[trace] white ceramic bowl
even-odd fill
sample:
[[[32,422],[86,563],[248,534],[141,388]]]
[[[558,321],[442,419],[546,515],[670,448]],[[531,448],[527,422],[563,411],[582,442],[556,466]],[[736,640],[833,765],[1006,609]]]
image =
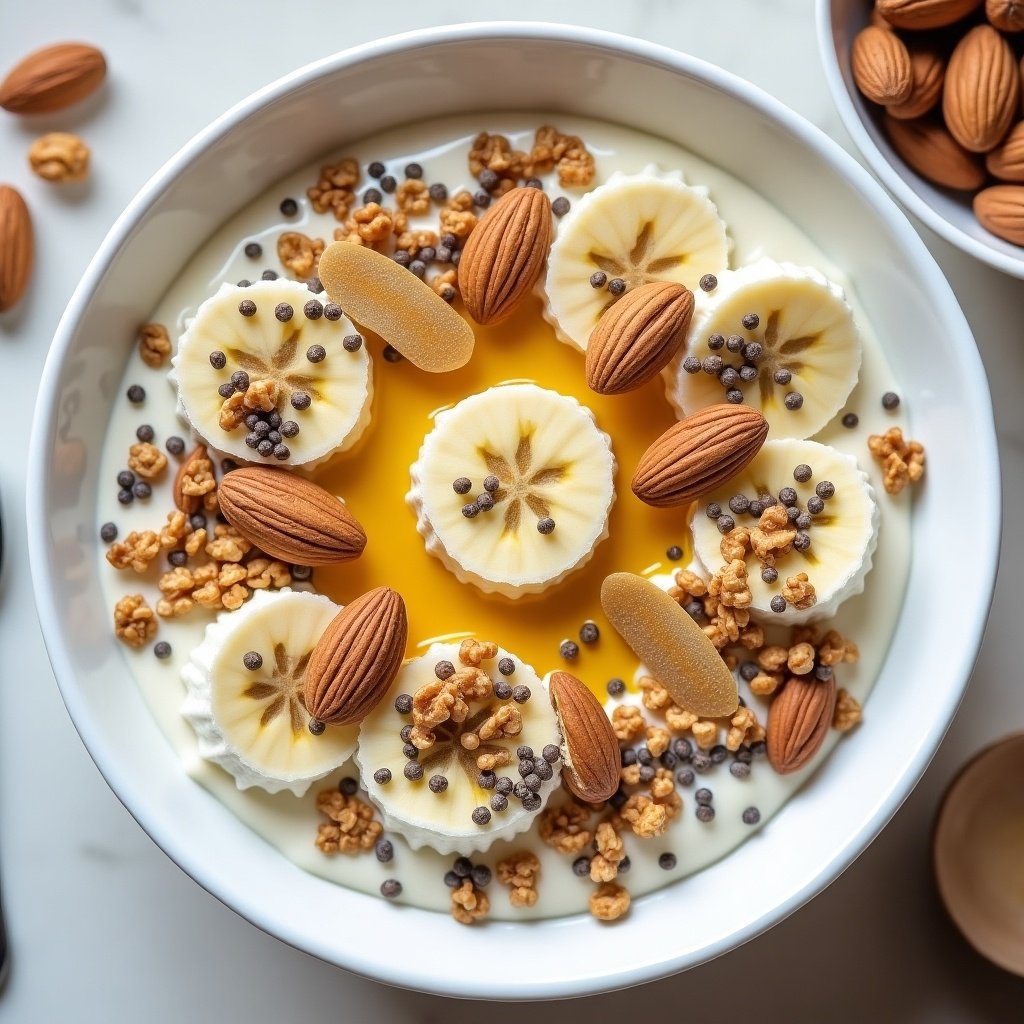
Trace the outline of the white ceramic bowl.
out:
[[[870,0],[817,0],[818,43],[828,85],[845,127],[869,166],[891,193],[912,213],[938,235],[970,255],[1007,274],[1024,279],[1024,247],[1014,245],[995,236],[982,227],[973,213],[969,194],[942,188],[931,183],[911,169],[894,150],[882,130],[878,107],[865,100],[854,85],[850,63],[852,40],[868,22],[871,6]]]
[[[45,367],[32,442],[27,517],[36,597],[51,660],[69,711],[87,747],[112,788],[154,840],[194,879],[254,924],[313,955],[387,982],[446,994],[510,999],[575,995],[634,984],[693,966],[754,937],[813,897],[861,852],[899,806],[926,767],[960,701],[982,634],[997,560],[999,492],[996,446],[986,380],[967,324],[946,282],[909,223],[866,172],[827,137],[762,92],[713,66],[657,46],[590,30],[531,24],[486,24],[433,29],[362,46],[302,69],[244,101],[195,138],[133,200],[97,253],[64,316]],[[612,112],[634,127],[670,138],[745,178],[802,227],[849,276],[883,340],[913,416],[914,434],[928,442],[928,479],[917,499],[907,600],[858,740],[838,745],[824,770],[749,842],[699,875],[643,899],[611,931],[587,915],[529,926],[498,922],[468,929],[442,915],[389,905],[306,874],[257,837],[186,776],[142,701],[112,634],[97,575],[96,472],[104,432],[135,331],[193,251],[225,219],[287,172],[317,157],[326,140],[337,146],[389,124],[446,113],[507,108],[561,110],[601,118]],[[990,531],[970,534],[969,564],[950,589],[966,495],[985,515]],[[512,940],[529,932],[526,970],[494,973],[475,966],[507,958]],[[338,125],[335,140],[307,130],[310,120]],[[403,956],[410,938],[444,956]]]

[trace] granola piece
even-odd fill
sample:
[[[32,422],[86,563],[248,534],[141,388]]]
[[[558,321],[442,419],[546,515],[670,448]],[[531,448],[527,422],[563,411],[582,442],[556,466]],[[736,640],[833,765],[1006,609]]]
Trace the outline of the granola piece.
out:
[[[237,610],[248,599],[249,593],[246,587],[239,583],[236,583],[226,590],[223,590],[221,596],[221,604],[223,608],[229,611]]]
[[[189,557],[194,557],[199,551],[204,549],[208,539],[207,528],[200,528],[187,536],[184,550]]]
[[[543,173],[554,165],[558,174],[559,184],[563,187],[587,187],[593,183],[595,172],[595,165],[593,157],[579,137],[560,133],[553,126],[543,126],[538,129],[530,156],[533,174]]]
[[[684,732],[690,730],[698,720],[698,716],[687,710],[682,709],[677,705],[673,704],[665,711],[665,718],[666,724],[671,731],[676,732]]]
[[[708,584],[708,593],[705,606],[709,616],[721,615],[721,608],[747,609],[752,601],[752,595],[748,585],[746,563],[741,559],[737,558],[722,566],[711,578]],[[707,604],[708,598],[713,602],[710,611]]]
[[[129,452],[128,467],[139,476],[145,479],[153,479],[161,475],[167,466],[167,457],[150,442],[141,442],[131,446]]]
[[[764,510],[757,525],[750,535],[751,546],[755,555],[764,565],[773,566],[777,560],[791,551],[798,530],[789,521],[786,508],[780,504],[770,506]]]
[[[695,740],[700,748],[705,750],[709,749],[716,744],[718,735],[718,727],[715,722],[708,720],[702,720],[695,723],[691,728],[691,732]]]
[[[642,703],[648,710],[662,710],[672,702],[671,694],[656,680],[649,676],[643,676],[639,679],[638,684],[642,692]]]
[[[519,735],[522,731],[522,715],[518,708],[508,704],[502,704],[480,727],[478,733],[480,741],[485,742]]]
[[[745,560],[751,544],[751,534],[749,528],[742,526],[737,526],[722,537],[720,544],[721,555],[727,564],[735,560]]]
[[[317,798],[317,810],[328,818],[330,823],[319,824],[315,845],[325,854],[344,853],[349,854],[373,849],[378,838],[383,830],[382,824],[374,819],[374,808],[354,795],[346,795],[335,789],[322,791]]]
[[[167,523],[161,528],[159,536],[161,548],[165,550],[176,548],[189,533],[190,528],[187,516],[181,511],[176,510],[167,514]]]
[[[468,704],[462,699],[458,683],[451,678],[447,680],[434,680],[419,687],[413,695],[413,723],[425,729],[430,729],[449,720],[464,722],[469,712]]]
[[[417,725],[412,727],[409,734],[409,742],[419,750],[425,750],[430,748],[436,741],[436,735],[433,730],[423,726]]]
[[[815,649],[807,642],[796,644],[789,649],[786,664],[790,672],[797,676],[806,675],[813,671],[815,664]]]
[[[784,678],[782,672],[759,672],[750,682],[750,691],[757,696],[764,697],[772,695],[782,683]]]
[[[193,590],[192,594],[192,598],[194,602],[204,607],[212,609],[217,609],[223,607],[221,590],[215,579],[205,583]]]
[[[251,589],[276,589],[287,586],[291,583],[292,578],[287,565],[283,562],[262,557],[258,557],[250,560],[246,565],[245,583]]]
[[[667,799],[671,793],[675,791],[675,780],[672,771],[663,767],[659,767],[656,771],[654,779],[651,780],[650,787],[651,797],[657,802],[661,802]]]
[[[820,627],[814,623],[809,625],[799,625],[794,627],[792,632],[790,641],[791,645],[799,643],[808,643],[816,649],[823,639],[823,633]]]
[[[509,887],[509,898],[512,906],[521,907],[535,905],[538,897],[537,888],[541,866],[539,860],[532,852],[520,851],[512,854],[497,863],[497,878],[500,883]]]
[[[224,431],[229,432],[235,429],[244,422],[247,411],[244,404],[245,396],[243,392],[236,392],[222,402],[218,421],[219,425]]]
[[[605,821],[598,824],[595,837],[598,853],[591,859],[590,876],[594,882],[610,882],[617,876],[619,865],[626,855],[621,837],[609,822]]]
[[[396,201],[400,209],[408,215],[423,215],[429,211],[431,202],[427,184],[420,179],[407,179],[398,186],[396,194]]]
[[[511,764],[512,756],[510,752],[505,748],[501,748],[493,753],[485,753],[478,756],[476,760],[477,767],[480,771],[493,770],[498,767],[503,767]]]
[[[464,665],[479,668],[481,662],[494,659],[498,650],[497,645],[492,642],[484,642],[474,638],[467,638],[461,642],[458,656],[460,661]]]
[[[440,234],[453,234],[458,240],[467,238],[475,226],[477,219],[473,211],[473,197],[468,191],[463,190],[451,197],[440,213]]]
[[[830,630],[821,642],[817,649],[818,663],[831,667],[843,662],[854,663],[859,659],[859,650],[856,644],[843,638],[836,630]]]
[[[250,385],[242,395],[244,409],[250,412],[270,412],[276,409],[280,391],[278,383],[270,378],[261,378],[250,383]]]
[[[623,785],[637,785],[640,781],[640,774],[641,766],[638,762],[620,767],[620,779]]]
[[[759,667],[767,672],[776,672],[780,670],[786,665],[790,650],[780,645],[769,645],[759,650],[756,661]]]
[[[152,561],[159,555],[161,548],[159,535],[152,531],[132,531],[121,541],[116,541],[111,544],[106,554],[107,561],[116,569],[121,570],[129,568],[139,573],[145,572]]]
[[[316,213],[324,213],[331,210],[337,220],[344,221],[348,215],[350,207],[355,197],[355,188],[359,181],[360,174],[358,162],[351,158],[345,158],[336,164],[323,166],[316,184],[306,191]]]
[[[474,667],[466,667],[456,672],[450,679],[458,688],[459,693],[466,702],[478,702],[490,699],[493,694],[493,683],[489,675],[481,669]]]
[[[670,742],[670,735],[667,729],[657,726],[649,726],[646,730],[647,748],[654,757],[658,757],[668,749]]]
[[[667,829],[669,820],[667,808],[662,804],[656,803],[648,794],[636,793],[630,796],[619,812],[619,816],[628,824],[636,835],[642,838],[650,838],[663,835]]]
[[[344,225],[348,236],[342,240],[355,241],[373,248],[382,249],[388,241],[394,229],[394,220],[392,211],[381,207],[376,201],[355,209]],[[334,236],[338,238],[338,231]]]
[[[163,366],[171,351],[172,347],[168,331],[162,324],[154,323],[147,323],[140,328],[138,341],[140,357],[147,366],[157,369]]]
[[[133,647],[142,647],[157,633],[158,624],[150,608],[141,594],[127,595],[117,602],[114,611],[115,636],[127,645]]]
[[[614,732],[620,743],[631,743],[638,739],[646,730],[646,721],[638,706],[630,704],[624,704],[615,708],[611,719]]]
[[[732,608],[720,603],[713,611],[708,613],[709,623],[701,628],[719,651],[730,644],[738,642],[742,632],[748,626],[750,619],[749,610],[744,608]],[[713,598],[707,598],[706,602],[714,602]]]
[[[765,640],[765,636],[763,626],[758,623],[750,622],[740,630],[739,637],[739,642],[747,649],[753,651],[759,650],[764,646]]]
[[[252,550],[253,544],[241,536],[233,526],[221,524],[216,526],[214,532],[214,539],[206,544],[205,551],[208,556],[218,562],[240,562]]]
[[[810,583],[807,572],[801,572],[787,578],[781,592],[784,599],[796,608],[802,610],[809,608],[816,603],[816,595],[814,585]]]
[[[487,915],[490,908],[489,899],[484,891],[476,888],[471,880],[466,877],[458,889],[452,891],[451,900],[452,907],[451,912],[454,919],[463,925],[470,925]]]
[[[456,270],[451,269],[436,275],[430,282],[432,288],[439,296],[447,302],[452,302],[457,298],[459,293],[458,286],[458,275]]]
[[[502,180],[507,180],[514,186],[518,179],[532,176],[533,166],[527,167],[528,155],[518,150],[513,150],[508,139],[504,135],[481,132],[472,142],[469,157],[469,169],[476,179],[484,169],[492,171]]]
[[[706,595],[707,591],[707,586],[705,582],[699,575],[688,569],[680,569],[675,574],[674,580],[677,587],[690,597],[702,597]]]
[[[727,733],[725,744],[728,750],[734,752],[739,750],[741,746],[755,741],[750,736],[759,726],[756,715],[750,707],[740,707],[730,719],[730,727]]]
[[[196,604],[189,596],[182,596],[173,599],[161,598],[156,605],[156,613],[163,618],[177,618],[186,615],[192,611]]]
[[[208,457],[190,459],[182,468],[180,477],[176,480],[176,490],[179,486],[183,499],[205,499],[215,491],[217,485],[213,470],[213,461]]]
[[[166,599],[173,601],[181,597],[189,595],[196,585],[192,572],[186,567],[175,567],[161,576],[157,586]]]
[[[925,466],[925,449],[920,442],[904,439],[900,427],[892,427],[883,435],[871,435],[868,439],[868,447],[872,455],[882,465],[885,491],[892,495],[898,494],[909,484],[917,483],[923,477]]]
[[[844,688],[838,688],[836,698],[836,703],[832,723],[833,728],[840,732],[847,732],[862,721],[862,711],[860,703]]]
[[[308,278],[316,268],[325,246],[324,240],[320,238],[312,238],[300,232],[290,231],[281,234],[278,238],[276,245],[279,261],[294,276],[299,279]]]
[[[591,840],[592,834],[587,826],[591,815],[590,809],[574,800],[558,806],[546,808],[539,816],[538,833],[542,841],[564,854],[575,853],[583,849]]]
[[[246,579],[247,573],[246,567],[238,563],[229,562],[221,565],[218,572],[217,583],[222,590],[230,588]]]
[[[396,243],[396,249],[407,251],[411,258],[415,258],[423,248],[436,248],[438,244],[438,236],[436,232],[428,230],[419,229],[415,230],[403,230],[397,234]]]
[[[629,910],[630,898],[628,891],[623,887],[615,883],[608,882],[600,885],[589,898],[588,905],[591,914],[599,920],[612,921],[621,917]]]

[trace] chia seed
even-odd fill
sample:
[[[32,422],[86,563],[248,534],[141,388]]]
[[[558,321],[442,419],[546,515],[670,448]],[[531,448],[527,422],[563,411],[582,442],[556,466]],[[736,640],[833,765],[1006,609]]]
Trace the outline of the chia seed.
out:
[[[485,806],[478,806],[473,811],[471,816],[474,823],[479,826],[487,825],[491,819],[491,811]]]
[[[513,784],[511,779],[505,776],[501,776],[497,778],[495,787],[496,793],[505,796],[507,796],[513,792]]]
[[[493,685],[494,695],[501,700],[506,700],[510,698],[512,694],[512,688],[510,684],[503,680],[496,680]]]
[[[746,330],[751,331],[756,330],[760,323],[759,316],[755,313],[748,313],[741,318],[742,325]]]
[[[407,714],[412,711],[413,703],[412,695],[406,693],[402,693],[395,698],[394,705],[396,711],[401,714]]]
[[[786,600],[780,595],[776,595],[771,600],[770,607],[773,612],[780,614],[786,610]]]
[[[362,203],[365,205],[372,203],[380,204],[384,196],[378,188],[372,187],[365,190],[362,196]]]
[[[681,760],[685,761],[689,760],[693,752],[692,742],[681,737],[677,737],[672,742],[670,748],[675,755]]]
[[[596,271],[589,278],[590,285],[595,289],[603,288],[607,283],[607,275],[601,271]]]
[[[308,724],[308,728],[311,734],[315,736],[322,735],[326,729],[326,724],[318,719],[316,718],[310,718]]]
[[[429,186],[428,191],[429,196],[434,202],[441,203],[445,202],[448,198],[448,188],[442,183],[434,183]]]
[[[701,368],[701,363],[700,359],[692,355],[690,355],[685,357],[682,364],[684,371],[690,374],[695,374],[700,372]]]
[[[298,211],[298,204],[293,198],[284,198],[279,205],[280,212],[287,217],[292,217],[296,215]]]
[[[570,206],[570,201],[565,197],[557,197],[552,203],[552,213],[557,217],[561,217],[568,213]]]
[[[441,660],[435,664],[434,669],[435,676],[441,681],[445,681],[455,674],[456,670],[454,664],[448,660]]]
[[[695,779],[695,773],[691,768],[685,767],[676,772],[676,780],[681,786],[686,787],[693,786]]]
[[[818,483],[815,489],[815,493],[820,499],[827,500],[831,499],[835,493],[835,485],[830,481],[825,480]]]
[[[323,316],[324,308],[322,303],[314,299],[306,302],[303,307],[303,315],[309,320],[314,321],[319,319]]]
[[[713,274],[704,274],[699,281],[699,287],[706,292],[712,292],[717,286],[718,282],[717,277]]]
[[[732,775],[737,778],[742,779],[749,777],[751,770],[749,764],[735,759],[729,766],[729,770]]]
[[[736,494],[730,498],[728,503],[730,511],[737,515],[743,514],[749,511],[750,507],[750,501],[744,494]]]
[[[402,885],[397,879],[388,879],[381,883],[380,891],[383,897],[390,899],[395,898],[401,894],[402,890]]]
[[[723,762],[726,758],[728,754],[727,748],[723,745],[717,744],[710,749],[709,756],[713,764],[718,764]]]
[[[389,344],[384,346],[382,353],[385,360],[390,363],[396,363],[401,362],[404,358],[400,352]]]
[[[540,809],[542,802],[541,797],[535,793],[529,792],[522,800],[523,809],[529,812],[534,812]]]
[[[578,877],[589,877],[591,861],[587,856],[582,856],[573,861],[572,868],[574,874]]]
[[[256,242],[248,242],[244,248],[244,254],[251,259],[258,259],[262,256],[263,250],[261,245]]]
[[[129,401],[134,404],[141,404],[145,399],[145,390],[138,384],[132,385],[127,389],[126,395]]]
[[[423,767],[416,761],[412,760],[408,760],[405,765],[403,771],[404,777],[410,781],[417,781],[423,778]]]
[[[720,533],[726,534],[732,531],[736,525],[735,519],[731,515],[722,514],[717,521],[717,525]]]
[[[477,785],[481,788],[487,790],[494,789],[496,782],[496,774],[490,770],[483,770],[478,773],[477,780]]]
[[[696,813],[697,819],[703,823],[709,823],[715,818],[715,811],[713,807],[706,805],[697,806]]]
[[[309,347],[306,352],[306,357],[309,362],[314,363],[322,362],[326,357],[326,349],[321,345],[317,344]]]
[[[355,778],[347,776],[342,778],[339,783],[339,790],[342,794],[352,796],[358,791],[358,783]]]
[[[718,333],[714,333],[707,338],[707,346],[710,350],[715,351],[719,350],[726,344],[726,340],[724,336]]]
[[[498,671],[503,675],[508,676],[514,674],[516,668],[514,660],[509,657],[502,657],[498,663]]]
[[[112,522],[105,522],[100,529],[100,536],[102,541],[109,543],[116,539],[118,532],[117,526]]]
[[[761,815],[758,808],[752,806],[745,809],[742,813],[742,820],[744,824],[753,825],[759,823]]]
[[[242,659],[244,667],[250,671],[258,671],[263,665],[263,659],[259,652],[255,651],[249,651],[244,654]]]
[[[764,354],[763,346],[757,342],[750,342],[744,346],[743,351],[744,359],[751,364],[756,363]]]
[[[172,434],[165,442],[165,447],[169,454],[176,456],[181,455],[185,449],[185,443],[183,438]]]
[[[382,175],[379,180],[379,184],[382,191],[389,194],[394,192],[397,186],[397,181],[395,177],[391,175]]]
[[[368,165],[367,172],[368,176],[375,179],[380,179],[385,172],[385,165],[379,161],[373,161]]]
[[[529,701],[532,694],[529,688],[524,685],[516,685],[512,691],[512,699],[519,704],[523,704]]]
[[[890,391],[883,394],[881,401],[883,408],[890,411],[896,409],[900,403],[900,397],[895,393]]]
[[[561,756],[559,747],[554,744],[547,744],[542,748],[541,756],[545,762],[550,765],[558,762]]]
[[[489,803],[491,810],[499,813],[507,810],[508,804],[508,800],[507,795],[497,792],[491,796]]]
[[[468,858],[464,857],[459,857],[454,861],[452,871],[459,878],[466,878],[470,876],[472,869],[472,864]]]
[[[812,515],[820,515],[824,510],[824,501],[819,497],[815,495],[808,499],[806,505],[807,512]]]
[[[239,303],[238,308],[239,313],[243,316],[249,318],[255,315],[257,311],[257,307],[254,301],[250,299],[244,299]]]
[[[439,794],[446,791],[449,784],[448,780],[444,775],[436,774],[430,777],[428,781],[428,787],[432,793]]]
[[[647,783],[653,780],[656,774],[656,769],[651,765],[643,765],[639,771],[640,782]]]
[[[620,678],[613,678],[608,681],[606,685],[606,690],[610,696],[619,696],[625,692],[625,682]]]
[[[722,509],[720,504],[716,502],[710,502],[705,509],[705,513],[708,518],[716,520],[722,515]]]
[[[461,477],[454,480],[452,486],[455,493],[461,495],[465,495],[472,487],[472,483],[470,479],[463,477]]]
[[[621,296],[626,290],[626,282],[620,278],[614,278],[608,282],[608,291],[615,297]]]
[[[492,874],[490,868],[482,864],[477,864],[471,870],[471,879],[474,885],[478,888],[484,888],[489,885],[492,879]]]
[[[270,281],[277,280],[279,275],[274,270],[270,269],[265,269],[261,275],[261,279],[265,281]]]
[[[381,839],[375,844],[375,854],[378,861],[382,863],[390,862],[393,858],[394,854],[394,849],[393,845],[389,840]]]
[[[766,566],[768,565],[762,567],[760,574],[763,582],[770,585],[775,583],[778,579],[778,571],[772,566]]]
[[[691,759],[691,764],[693,768],[698,774],[702,774],[709,770],[712,766],[711,758],[702,752],[694,752]]]
[[[459,888],[461,881],[460,877],[453,871],[447,871],[443,877],[444,884],[450,888]]]
[[[153,652],[157,659],[162,660],[169,658],[172,652],[171,645],[165,641],[159,641],[154,645]]]
[[[559,651],[560,656],[565,660],[573,660],[577,658],[579,654],[579,647],[574,641],[566,639],[560,644]]]
[[[595,623],[588,621],[582,625],[579,631],[580,640],[585,644],[594,644],[599,638],[599,629]]]
[[[845,428],[852,429],[857,427],[859,423],[859,417],[854,413],[847,413],[842,418],[842,424]]]
[[[291,406],[298,411],[303,411],[309,408],[311,404],[311,397],[307,392],[297,391],[291,395],[290,402]]]
[[[667,871],[672,870],[676,867],[677,863],[676,855],[670,852],[660,854],[658,862],[660,868]]]
[[[385,785],[391,782],[392,778],[392,774],[390,769],[383,767],[375,771],[373,777],[375,782],[379,785]]]
[[[666,552],[666,557],[671,561],[678,561],[682,558],[683,554],[682,548],[676,545],[671,545]]]
[[[716,355],[712,355],[704,358],[701,365],[704,372],[709,375],[716,377],[722,371],[724,364],[722,357]]]
[[[728,350],[733,353],[741,353],[745,343],[743,338],[739,335],[734,334],[729,336],[725,343]]]
[[[139,480],[133,485],[132,490],[134,497],[141,499],[148,499],[152,493],[151,485],[145,481]]]
[[[796,490],[791,487],[784,487],[779,492],[779,501],[785,506],[789,507],[796,504],[798,497]]]
[[[345,336],[342,343],[344,350],[348,352],[353,353],[359,350],[364,342],[361,335],[355,334]]]
[[[793,541],[793,546],[796,551],[801,552],[806,552],[811,546],[811,538],[807,532],[798,530]]]
[[[408,760],[417,760],[419,755],[419,750],[415,745],[410,742],[403,745],[403,754]]]
[[[336,322],[342,317],[343,313],[341,307],[334,303],[327,303],[324,307],[324,316],[329,321]]]
[[[806,464],[800,464],[795,467],[793,473],[794,479],[798,482],[804,483],[810,480],[813,474],[811,467]]]

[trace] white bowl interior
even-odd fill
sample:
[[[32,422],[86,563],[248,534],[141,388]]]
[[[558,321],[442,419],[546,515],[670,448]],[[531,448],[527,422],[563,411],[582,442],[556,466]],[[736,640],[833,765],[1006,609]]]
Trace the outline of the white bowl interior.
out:
[[[311,66],[252,97],[201,134],[149,183],[110,233],[67,310],[47,362],[32,443],[28,522],[37,601],[52,662],[70,713],[108,783],[157,843],[202,885],[258,926],[319,957],[391,983],[455,995],[500,998],[564,996],[633,984],[697,964],[750,938],[788,914],[834,878],[873,838],[922,773],[958,704],[980,640],[994,575],[998,531],[975,537],[973,569],[950,601],[948,545],[962,528],[962,495],[994,515],[999,506],[996,449],[986,382],[968,327],[946,283],[909,224],[862,169],[831,141],[756,89],[713,67],[662,48],[597,32],[549,26],[492,24],[432,30],[368,45]],[[96,572],[96,473],[102,437],[135,331],[189,256],[218,224],[284,174],[325,149],[383,127],[383,121],[512,106],[616,118],[678,142],[745,178],[804,228],[836,263],[845,267],[883,340],[914,417],[914,433],[928,441],[929,480],[918,497],[907,600],[860,736],[838,746],[824,771],[758,834],[725,860],[668,889],[639,900],[613,933],[587,915],[530,927],[528,970],[511,974],[464,970],[490,948],[506,956],[513,923],[466,929],[445,916],[389,905],[303,873],[234,818],[186,776],[149,714],[113,639]],[[413,934],[444,957],[396,957]],[[338,125],[335,138],[324,137],[324,124]],[[928,338],[927,359],[915,341]]]
[[[867,0],[817,0],[818,40],[827,80],[834,100],[847,130],[870,167],[892,194],[931,229],[956,247],[1006,273],[1024,278],[1024,247],[1014,245],[992,234],[982,227],[974,215],[968,194],[938,187],[925,179],[903,162],[882,131],[878,108],[864,99],[853,82],[850,60],[852,40],[869,21],[870,6]]]

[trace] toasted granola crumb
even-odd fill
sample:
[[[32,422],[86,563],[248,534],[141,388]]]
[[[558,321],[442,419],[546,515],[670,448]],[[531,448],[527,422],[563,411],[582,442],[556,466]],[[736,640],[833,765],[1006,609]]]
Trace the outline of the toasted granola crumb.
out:
[[[215,527],[213,540],[207,543],[205,550],[208,556],[218,562],[240,562],[252,549],[253,545],[239,534],[233,526],[225,525],[219,525]]]
[[[650,752],[654,757],[658,757],[668,749],[671,737],[667,729],[657,726],[649,726],[646,731],[647,746]]]
[[[638,762],[633,764],[624,766],[620,768],[620,778],[622,783],[626,785],[637,785],[640,781],[640,772],[641,766]]]
[[[512,756],[510,752],[504,747],[492,753],[487,753],[481,754],[477,757],[476,762],[477,768],[482,771],[491,770],[511,764]]]
[[[885,490],[892,495],[898,494],[909,484],[917,483],[924,476],[925,462],[925,449],[920,442],[904,439],[901,428],[892,427],[883,435],[871,435],[868,439],[868,449],[883,468]]]
[[[695,723],[691,728],[691,732],[700,749],[709,749],[716,744],[718,733],[718,726],[715,722],[707,720],[703,720]]]
[[[708,584],[708,598],[718,601],[719,608],[712,608],[713,614],[720,614],[721,607],[743,609],[748,608],[753,600],[747,580],[747,570],[746,563],[738,558],[729,562],[713,574]]]
[[[767,645],[757,653],[757,665],[766,672],[777,672],[785,666],[789,655],[788,649],[780,645]]]
[[[642,702],[645,708],[652,710],[660,710],[668,706],[672,701],[671,694],[657,680],[649,676],[643,676],[639,679],[638,684],[642,692]]]
[[[344,229],[337,229],[334,234],[335,239],[354,242],[382,250],[394,231],[395,223],[393,211],[383,208],[378,203],[370,203],[354,210],[345,223]]]
[[[787,554],[792,548],[797,531],[789,521],[786,508],[780,504],[770,506],[764,510],[750,537],[752,549],[755,555],[764,565],[773,566],[777,559]]]
[[[815,649],[807,642],[796,644],[789,649],[786,664],[789,671],[795,675],[806,675],[813,671],[815,664]]]
[[[489,913],[490,905],[489,900],[485,892],[475,887],[471,879],[465,878],[457,889],[453,890],[451,897],[451,912],[454,919],[461,924],[470,925],[483,918]]]
[[[219,414],[218,422],[221,429],[227,432],[231,432],[242,424],[247,414],[244,404],[244,393],[236,392],[223,401]]]
[[[631,743],[645,733],[647,723],[641,711],[636,705],[624,704],[615,708],[612,714],[612,722],[613,730],[620,743]]]
[[[467,638],[461,642],[458,656],[463,665],[479,668],[482,661],[492,660],[497,654],[497,645],[492,642],[484,642],[474,638]]]
[[[655,802],[648,794],[636,793],[630,796],[619,812],[619,816],[628,824],[636,835],[642,838],[650,838],[663,835],[667,829],[669,820],[668,812],[665,806]]]
[[[801,572],[787,578],[782,589],[782,596],[789,604],[800,610],[804,610],[816,604],[816,595],[814,585],[810,583],[807,572]]]
[[[836,704],[832,724],[833,728],[841,732],[847,732],[862,721],[862,711],[860,703],[844,688],[839,688],[836,697]]]
[[[247,586],[252,589],[278,589],[290,585],[292,578],[286,564],[277,560],[273,560],[263,557],[251,559],[246,565],[246,574],[245,581]]]
[[[171,351],[172,347],[168,331],[162,324],[154,323],[148,323],[141,327],[139,333],[139,353],[141,358],[146,365],[155,369],[160,368],[165,362]]]
[[[360,174],[358,162],[351,158],[346,158],[334,165],[326,165],[321,168],[319,178],[316,184],[306,191],[316,213],[324,213],[331,210],[338,221],[345,221],[355,195],[354,190],[359,181]]]
[[[759,672],[750,682],[749,686],[752,694],[762,697],[771,696],[782,683],[784,678],[782,672]]]
[[[406,179],[398,188],[396,195],[396,201],[400,209],[408,215],[422,215],[429,211],[431,202],[427,184],[420,179]]]
[[[751,544],[751,535],[748,527],[738,526],[733,529],[723,536],[720,543],[721,554],[726,564],[735,560],[745,560]]]
[[[383,829],[382,824],[374,819],[374,808],[353,795],[347,795],[336,789],[319,792],[316,803],[318,811],[328,818],[330,823],[319,824],[315,845],[326,854],[343,853],[350,854],[373,849]]]
[[[484,169],[494,172],[498,177],[499,182],[506,181],[513,185],[520,179],[532,175],[533,169],[528,156],[521,151],[513,150],[508,139],[503,135],[480,132],[472,142],[468,160],[471,173],[477,179]]]
[[[190,557],[194,557],[199,551],[204,549],[208,539],[208,533],[206,528],[200,528],[187,536],[185,543],[185,552]]]
[[[107,561],[116,569],[121,570],[129,568],[139,573],[145,572],[151,562],[157,557],[161,549],[159,536],[154,531],[132,531],[121,541],[115,541],[106,552]]]
[[[464,190],[451,197],[440,213],[440,234],[450,233],[461,239],[467,238],[475,226],[478,219],[472,211],[473,205],[472,195]]]
[[[549,124],[537,130],[530,156],[533,174],[542,173],[554,166],[558,174],[559,184],[563,187],[586,187],[594,183],[595,165],[593,157],[579,137],[563,134]]]
[[[859,650],[856,644],[843,638],[836,630],[830,630],[825,636],[818,647],[817,651],[818,663],[831,667],[843,662],[848,663],[855,663],[859,658]]]
[[[479,739],[484,742],[520,735],[523,725],[521,713],[517,707],[507,704],[501,704],[498,709],[483,722],[478,731]]]
[[[419,687],[413,695],[413,717],[415,725],[427,730],[450,720],[457,722],[465,721],[469,711],[468,705],[462,698],[457,681],[451,678],[447,680],[433,680]]]
[[[270,378],[261,378],[250,383],[249,387],[242,396],[244,408],[249,411],[268,412],[276,409],[280,391],[278,383]]]
[[[707,591],[707,586],[705,582],[699,575],[688,569],[682,569],[677,571],[674,578],[676,586],[687,595],[691,597],[702,597],[706,595]]]
[[[576,802],[568,802],[559,806],[546,808],[539,816],[538,833],[542,841],[564,854],[575,853],[584,848],[591,840],[592,834],[587,826],[591,815],[590,809]]]
[[[125,595],[117,604],[114,610],[115,635],[125,644],[132,647],[143,647],[157,632],[158,625],[152,611],[141,594]]]
[[[511,905],[515,907],[526,907],[535,905],[538,898],[537,885],[541,868],[539,860],[533,853],[526,851],[518,851],[498,862],[497,867],[497,878],[500,883],[509,887],[509,897]]]
[[[161,549],[168,550],[177,547],[180,543],[190,532],[190,527],[187,516],[183,512],[176,510],[168,514],[166,524],[161,528],[159,536]]]
[[[419,229],[415,230],[405,230],[398,233],[395,244],[397,249],[407,251],[411,258],[415,258],[423,248],[436,248],[438,244],[438,236],[436,232],[428,230]]]
[[[167,465],[167,456],[150,442],[141,442],[131,446],[129,452],[128,467],[139,476],[145,479],[153,479],[162,474]]]
[[[325,246],[324,240],[320,238],[312,238],[300,232],[291,231],[280,234],[276,246],[278,257],[282,265],[297,279],[306,279],[315,271]]]
[[[619,865],[626,855],[621,837],[611,824],[605,821],[598,824],[595,837],[598,853],[591,859],[590,876],[594,882],[610,882],[617,876]]]
[[[728,750],[734,752],[744,745],[753,742],[759,737],[758,732],[760,726],[755,713],[750,707],[740,707],[730,719],[730,726],[727,733],[725,743]]]
[[[588,902],[590,913],[599,920],[610,921],[620,918],[629,910],[630,898],[628,891],[623,887],[615,883],[608,882],[600,885],[590,897]]]

